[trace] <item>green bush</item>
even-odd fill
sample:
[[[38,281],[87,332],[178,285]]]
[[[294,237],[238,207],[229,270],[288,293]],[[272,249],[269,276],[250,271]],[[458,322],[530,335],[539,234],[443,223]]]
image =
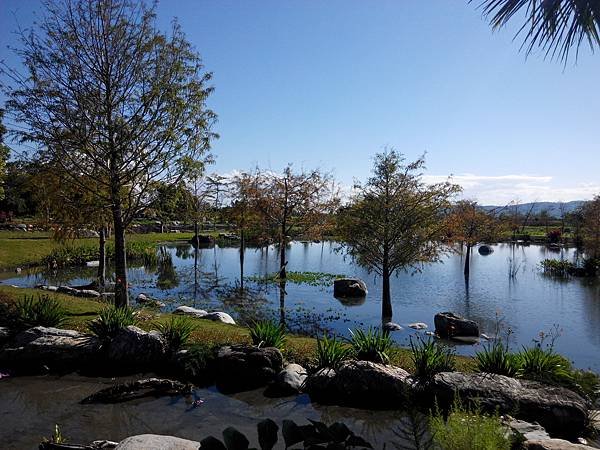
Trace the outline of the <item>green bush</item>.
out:
[[[434,441],[441,450],[510,450],[513,444],[511,439],[507,436],[506,430],[497,414],[493,415],[485,415],[478,409],[469,409],[463,406],[456,401],[446,419],[439,411],[429,419]]]
[[[281,349],[283,349],[285,342],[285,337],[286,335],[284,326],[275,323],[271,321],[260,321],[252,324],[249,328],[252,341],[254,345],[261,347],[275,347]]]
[[[172,352],[176,352],[188,342],[191,334],[196,327],[195,322],[190,318],[183,316],[172,315],[167,322],[163,322],[156,324],[158,330],[166,341],[169,348]]]
[[[509,351],[508,347],[500,342],[496,342],[488,346],[484,346],[483,350],[476,353],[475,357],[476,367],[476,371],[481,372],[490,373],[514,377],[518,376],[520,372],[520,358]]]
[[[354,330],[350,330],[351,336],[349,342],[352,348],[354,356],[359,360],[361,360],[387,364],[389,361],[389,353],[393,346],[393,344],[388,331],[370,327],[366,332],[360,329]]]
[[[107,342],[114,338],[118,331],[131,325],[135,325],[137,321],[135,312],[130,307],[117,307],[113,305],[109,305],[100,311],[98,317],[88,323],[88,327],[89,331],[98,337],[102,341]]]
[[[25,329],[37,326],[52,327],[59,327],[66,321],[67,315],[66,311],[57,300],[46,295],[39,295],[37,296],[26,296],[16,303],[15,308],[15,324],[17,329]]]
[[[344,345],[343,341],[339,340],[334,336],[330,338],[326,333],[321,338],[317,338],[317,345],[315,359],[315,363],[317,369],[326,368],[336,369],[346,360],[350,357],[351,349]]]
[[[523,350],[517,355],[520,365],[520,376],[524,378],[549,383],[570,384],[572,377],[572,368],[570,362],[561,355],[555,353],[552,347],[546,348],[542,348],[539,344],[529,348],[523,347]]]
[[[543,272],[550,275],[560,277],[567,277],[575,273],[577,268],[575,264],[571,262],[566,260],[549,259],[545,259],[540,262],[540,266]]]
[[[455,360],[453,350],[445,346],[438,344],[435,340],[431,339],[425,340],[418,336],[416,344],[411,337],[410,341],[411,353],[411,358],[415,368],[414,377],[423,382],[427,382],[433,379],[436,374],[441,372],[452,371],[455,369]]]

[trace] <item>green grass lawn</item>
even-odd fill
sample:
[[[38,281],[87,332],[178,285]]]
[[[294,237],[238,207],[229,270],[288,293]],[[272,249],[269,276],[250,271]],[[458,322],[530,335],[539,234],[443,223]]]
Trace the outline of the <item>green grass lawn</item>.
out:
[[[26,267],[39,265],[41,260],[55,249],[62,246],[92,246],[97,245],[98,240],[94,238],[77,239],[69,240],[64,243],[60,243],[51,238],[51,232],[31,232],[9,231],[0,231],[0,270],[9,270],[18,267]],[[188,240],[193,237],[193,233],[150,233],[146,234],[128,234],[126,239],[131,242],[146,242],[155,243],[180,240]]]
[[[225,345],[251,342],[248,329],[242,326],[226,324],[199,319],[194,319],[197,327],[191,336],[189,344],[200,343],[204,344]],[[58,300],[67,312],[68,319],[62,328],[83,331],[87,331],[87,322],[94,319],[99,311],[104,307],[105,303],[93,300],[74,297],[68,295],[52,293],[50,295]],[[306,366],[313,360],[318,340],[314,338],[288,334],[283,352],[287,360]],[[167,321],[171,314],[159,313],[155,310],[143,308],[139,310],[138,316],[139,322],[138,326],[148,331],[156,328],[157,323]],[[0,285],[0,303],[9,303],[17,301],[24,296],[47,294],[36,289],[16,288]],[[390,359],[391,364],[401,367],[410,372],[414,369],[411,359],[410,349],[397,347],[391,352]],[[470,357],[456,356],[457,371],[473,371],[473,361]]]

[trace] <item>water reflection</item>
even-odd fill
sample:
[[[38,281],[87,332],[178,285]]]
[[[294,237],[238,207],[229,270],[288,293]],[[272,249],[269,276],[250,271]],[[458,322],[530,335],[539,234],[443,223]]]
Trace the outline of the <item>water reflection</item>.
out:
[[[181,304],[212,310],[221,310],[231,313],[240,323],[267,317],[283,323],[291,330],[315,333],[328,330],[347,336],[349,328],[381,324],[381,277],[369,273],[339,252],[334,242],[320,243],[291,243],[287,251],[290,271],[310,271],[358,277],[366,282],[369,293],[367,298],[356,301],[334,298],[332,286],[300,284],[290,282],[258,283],[256,277],[263,278],[279,269],[278,253],[275,246],[258,248],[222,247],[218,245],[195,247],[186,243],[160,245],[157,267],[131,267],[129,276],[133,298],[143,292],[164,302],[168,311]],[[422,273],[402,273],[390,279],[395,322],[405,327],[404,331],[393,333],[394,339],[403,344],[408,343],[408,337],[416,332],[406,328],[410,322],[424,322],[433,327],[433,314],[443,311],[452,311],[478,322],[483,332],[493,334],[497,316],[504,317],[506,325],[513,329],[516,347],[528,343],[542,330],[548,330],[557,323],[564,331],[556,346],[581,366],[600,367],[597,355],[600,350],[600,293],[598,282],[582,279],[558,280],[541,273],[538,266],[541,260],[550,257],[574,260],[580,256],[574,249],[561,248],[558,254],[544,246],[532,245],[498,244],[490,256],[481,256],[475,250],[471,257],[469,282],[467,286],[463,275],[464,256],[453,254],[443,259],[443,263],[424,266]],[[29,286],[43,283],[58,284],[85,284],[96,276],[94,267],[54,272],[33,272],[5,276],[5,283]],[[459,353],[473,353],[476,347],[460,347]],[[107,274],[113,273],[109,265]]]

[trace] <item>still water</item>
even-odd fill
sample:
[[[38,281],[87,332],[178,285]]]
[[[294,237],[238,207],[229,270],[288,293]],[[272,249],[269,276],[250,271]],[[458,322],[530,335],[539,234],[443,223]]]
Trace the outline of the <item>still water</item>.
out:
[[[575,278],[561,281],[540,272],[539,262],[545,258],[572,259],[576,257],[574,249],[551,249],[544,246],[530,245],[497,244],[492,255],[483,256],[474,251],[471,262],[471,275],[468,290],[463,277],[463,257],[458,254],[446,255],[441,263],[425,265],[418,273],[401,273],[392,280],[393,321],[403,326],[403,330],[392,333],[395,340],[408,346],[410,336],[418,332],[406,327],[413,322],[425,322],[432,329],[434,313],[451,311],[478,322],[483,333],[493,336],[500,319],[504,330],[511,329],[511,346],[516,349],[539,338],[539,333],[556,329],[561,333],[555,344],[556,350],[566,355],[579,367],[600,370],[600,285],[597,280]],[[381,325],[381,279],[356,265],[340,251],[334,242],[312,243],[292,242],[287,250],[288,270],[300,272],[309,271],[360,277],[367,283],[369,293],[364,301],[343,303],[334,297],[331,282],[318,285],[287,283],[283,294],[278,284],[265,284],[256,280],[279,270],[277,248],[247,249],[245,255],[245,290],[240,295],[240,248],[215,246],[196,250],[187,243],[165,244],[159,247],[159,264],[154,267],[132,267],[128,275],[133,299],[142,292],[166,303],[167,310],[183,304],[210,310],[224,310],[242,322],[258,318],[283,319],[291,330],[313,334],[328,330],[347,336],[349,328]],[[94,269],[78,269],[51,274],[40,272],[25,273],[3,279],[4,283],[25,286],[40,284],[82,284],[93,279]],[[455,350],[461,354],[473,354],[480,345],[460,345]]]

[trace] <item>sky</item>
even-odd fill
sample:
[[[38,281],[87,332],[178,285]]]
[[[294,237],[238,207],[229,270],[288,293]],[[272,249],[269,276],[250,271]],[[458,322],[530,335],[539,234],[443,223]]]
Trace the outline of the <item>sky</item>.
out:
[[[411,161],[426,153],[425,181],[444,180],[449,175],[464,188],[462,196],[487,204],[504,204],[512,201],[561,201],[589,199],[600,192],[600,125],[598,121],[600,56],[583,47],[577,60],[566,64],[545,59],[539,52],[527,56],[520,51],[521,39],[514,39],[516,26],[493,31],[474,2],[463,0],[284,0],[161,0],[157,8],[159,24],[166,29],[175,16],[203,59],[206,70],[212,72],[215,90],[208,104],[219,116],[215,129],[221,136],[213,145],[216,162],[209,171],[225,173],[259,167],[277,172],[290,163],[298,170],[318,167],[331,173],[346,187],[369,176],[374,154],[393,147]],[[6,47],[17,42],[10,30],[31,26],[42,7],[40,0],[0,0],[0,59],[17,66],[19,62]]]

